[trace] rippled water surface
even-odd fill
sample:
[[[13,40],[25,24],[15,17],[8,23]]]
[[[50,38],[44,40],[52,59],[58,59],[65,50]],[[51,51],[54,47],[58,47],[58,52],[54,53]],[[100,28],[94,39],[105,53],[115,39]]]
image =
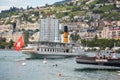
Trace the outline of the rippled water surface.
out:
[[[26,60],[24,59],[28,57],[20,52],[14,51],[2,51],[4,50],[0,51],[0,80],[120,80],[120,74],[119,72],[114,70],[110,71],[102,70],[80,70],[86,66],[89,67],[89,65],[86,65],[78,64],[75,62],[75,58],[56,59],[47,59],[47,64],[43,63],[43,59]],[[58,64],[57,65],[57,66],[54,65]],[[60,73],[61,75],[61,76],[59,75]]]

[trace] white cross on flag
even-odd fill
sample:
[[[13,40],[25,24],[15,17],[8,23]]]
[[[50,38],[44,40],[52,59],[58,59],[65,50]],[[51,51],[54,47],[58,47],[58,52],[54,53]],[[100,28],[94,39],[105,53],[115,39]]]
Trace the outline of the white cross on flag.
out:
[[[21,47],[25,46],[24,45],[24,42],[22,36],[20,36],[20,37],[16,43],[14,44],[15,50],[20,51]]]

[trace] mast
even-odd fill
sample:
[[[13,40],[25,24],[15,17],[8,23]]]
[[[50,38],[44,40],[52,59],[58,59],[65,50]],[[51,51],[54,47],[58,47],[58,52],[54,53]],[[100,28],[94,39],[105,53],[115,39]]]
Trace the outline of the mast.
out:
[[[50,12],[48,12],[48,41],[50,41]]]

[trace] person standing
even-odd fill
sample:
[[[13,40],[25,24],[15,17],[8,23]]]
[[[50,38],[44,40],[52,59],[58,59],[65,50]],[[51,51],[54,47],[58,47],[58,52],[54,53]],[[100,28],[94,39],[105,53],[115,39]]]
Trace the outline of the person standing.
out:
[[[113,60],[114,59],[117,58],[116,53],[116,49],[112,55]]]

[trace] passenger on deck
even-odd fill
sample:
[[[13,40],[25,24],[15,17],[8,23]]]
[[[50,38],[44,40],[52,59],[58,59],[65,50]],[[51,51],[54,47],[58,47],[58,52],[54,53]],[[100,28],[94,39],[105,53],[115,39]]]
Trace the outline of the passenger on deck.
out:
[[[116,55],[116,53],[113,53],[112,56],[113,59],[117,58]]]
[[[116,53],[116,49],[112,55],[112,58],[115,59],[117,58]]]
[[[102,54],[100,53],[99,57],[100,55],[100,59],[102,59]]]
[[[107,56],[103,55],[103,59],[106,59],[106,57]]]
[[[111,59],[112,57],[111,53],[110,55],[109,53],[108,59]]]

